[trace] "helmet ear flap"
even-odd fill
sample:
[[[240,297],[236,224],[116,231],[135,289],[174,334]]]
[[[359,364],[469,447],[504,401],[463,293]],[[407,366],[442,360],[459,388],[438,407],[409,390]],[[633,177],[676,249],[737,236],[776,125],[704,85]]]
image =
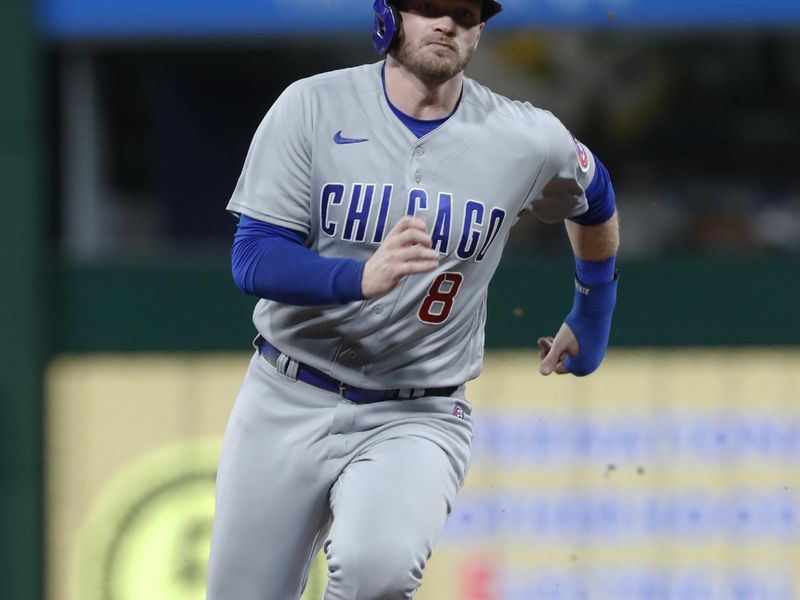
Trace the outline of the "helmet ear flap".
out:
[[[388,53],[397,37],[399,33],[401,18],[398,11],[390,0],[374,0],[374,19],[375,27],[373,35],[373,42],[376,52],[382,55]]]

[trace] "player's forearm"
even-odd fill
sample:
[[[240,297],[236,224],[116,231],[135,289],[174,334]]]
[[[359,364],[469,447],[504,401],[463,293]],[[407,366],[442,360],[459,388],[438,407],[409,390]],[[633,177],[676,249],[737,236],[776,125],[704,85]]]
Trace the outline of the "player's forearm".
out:
[[[617,279],[615,268],[615,258],[619,243],[618,218],[614,213],[607,221],[598,224],[583,225],[567,220],[565,224],[575,257],[576,277],[573,307],[555,338],[540,338],[541,358],[540,372],[545,376],[553,372],[562,374],[569,373],[580,376],[587,375],[595,371],[603,360],[608,343],[613,312],[616,301]]]
[[[291,230],[255,220],[242,215],[237,230],[232,249],[232,269],[234,279],[241,289],[247,293],[286,304],[305,306],[332,304],[339,304],[362,299],[361,282],[364,263],[349,259],[324,258],[304,246],[301,234]]]
[[[603,223],[595,225],[583,225],[567,220],[565,224],[573,252],[578,259],[590,261],[601,261],[615,255],[619,247],[619,226],[617,214],[615,212],[610,219]]]
[[[602,362],[608,343],[612,316],[616,300],[617,284],[615,258],[619,243],[618,219],[616,213],[604,222],[592,225],[582,225],[569,221],[565,222],[575,258],[577,280],[572,309],[565,319],[566,330],[558,335],[540,370],[545,375],[551,372],[569,372],[579,376],[591,374]],[[573,335],[577,345],[577,352],[568,353],[560,367],[556,362],[562,358],[562,346],[565,352],[569,349]]]

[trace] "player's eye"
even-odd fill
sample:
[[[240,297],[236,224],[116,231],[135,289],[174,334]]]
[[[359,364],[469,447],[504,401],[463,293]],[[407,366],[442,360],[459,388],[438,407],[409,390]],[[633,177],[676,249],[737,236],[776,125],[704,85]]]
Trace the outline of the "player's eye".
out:
[[[432,14],[435,10],[435,5],[431,2],[421,2],[419,5],[419,10],[424,14]]]
[[[464,27],[471,27],[477,25],[479,22],[479,16],[477,12],[468,8],[463,7],[456,10],[455,19],[458,24]]]
[[[422,0],[417,0],[401,4],[407,12],[411,12],[425,16],[434,16],[437,10],[436,6],[433,2]]]

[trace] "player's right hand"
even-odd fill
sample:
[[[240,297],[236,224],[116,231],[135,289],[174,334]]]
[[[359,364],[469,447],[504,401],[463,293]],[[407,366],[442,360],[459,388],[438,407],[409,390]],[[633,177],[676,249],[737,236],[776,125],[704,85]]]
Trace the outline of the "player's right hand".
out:
[[[425,221],[416,217],[405,216],[393,228],[371,258],[365,264],[362,277],[362,292],[366,298],[373,299],[386,294],[395,288],[403,277],[410,274],[431,271],[439,265],[439,253],[432,249],[431,237],[427,230]]]

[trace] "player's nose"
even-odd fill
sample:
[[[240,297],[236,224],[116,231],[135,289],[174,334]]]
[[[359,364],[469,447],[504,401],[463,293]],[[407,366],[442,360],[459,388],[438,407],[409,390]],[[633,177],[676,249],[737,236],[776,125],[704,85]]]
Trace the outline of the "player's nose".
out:
[[[434,23],[434,31],[441,32],[450,35],[455,32],[456,25],[454,20],[451,16],[446,14],[443,14],[437,17]]]

